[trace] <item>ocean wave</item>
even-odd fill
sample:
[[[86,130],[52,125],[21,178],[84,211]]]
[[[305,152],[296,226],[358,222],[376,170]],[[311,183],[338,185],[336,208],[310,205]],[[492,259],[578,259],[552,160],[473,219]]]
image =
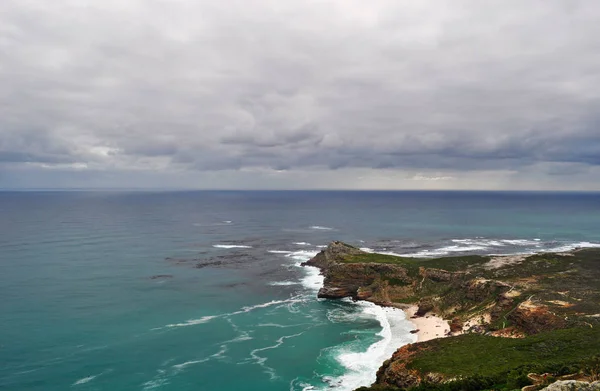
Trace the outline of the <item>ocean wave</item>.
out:
[[[218,315],[204,316],[200,318],[196,319],[191,319],[181,323],[168,324],[164,327],[170,328],[179,327],[184,327],[193,326],[206,323],[214,319],[224,317],[228,317],[246,313],[250,312],[257,309],[265,308],[277,305],[284,305],[303,302],[305,299],[301,297],[297,296],[289,299],[281,300],[275,300],[250,306],[246,306],[237,311],[232,312]]]
[[[566,252],[574,250],[580,248],[600,248],[600,243],[594,243],[585,241],[583,242],[579,242],[568,244],[563,245],[545,250],[543,251],[546,252]]]
[[[531,245],[535,246],[539,244],[540,240],[538,239],[531,240],[525,239],[503,239],[502,242],[512,245],[517,246],[531,246]]]
[[[267,250],[268,253],[279,254],[289,254],[293,253],[292,251],[282,250]]]
[[[237,248],[252,248],[252,246],[246,245],[237,245],[219,244],[215,244],[217,245],[213,245],[213,247],[218,248],[228,249]]]
[[[277,281],[275,282],[270,282],[269,285],[274,286],[285,286],[298,285],[299,283],[300,282],[292,281]]]
[[[306,272],[305,276],[301,279],[301,283],[304,287],[313,291],[318,291],[323,285],[324,279],[325,277],[323,276],[318,268],[310,266],[303,267]],[[301,263],[297,263],[296,266],[301,267]]]
[[[301,250],[300,251],[296,251],[292,252],[286,256],[296,260],[304,262],[307,261],[319,253],[317,252],[319,251]]]
[[[490,246],[499,247],[506,246],[507,243],[502,243],[504,242],[500,240],[486,239],[454,239],[450,240],[454,243],[457,243],[469,246],[482,246],[486,247]]]
[[[313,225],[315,226],[311,226],[308,228],[315,230],[334,230],[334,228],[323,226]]]
[[[334,388],[341,391],[348,391],[372,384],[375,380],[377,371],[382,362],[393,354],[397,348],[416,341],[416,337],[409,332],[413,326],[406,319],[405,315],[401,310],[381,307],[369,302],[361,302],[354,303],[363,309],[361,316],[367,316],[375,319],[380,323],[382,330],[377,334],[381,339],[369,346],[366,351],[357,351],[355,346],[344,345],[329,352],[344,367],[346,371],[343,375],[334,377],[330,376],[323,379],[328,385],[325,389]],[[305,390],[318,390],[323,388],[306,385]]]
[[[301,302],[304,301],[303,299],[296,297],[292,298],[283,300],[273,300],[269,302],[259,304],[251,306],[243,307],[241,311],[237,311],[231,314],[232,315],[252,311],[256,309],[262,308],[266,308],[271,306],[278,305],[293,303]]]
[[[78,385],[84,384],[89,382],[96,378],[99,375],[93,375],[91,376],[85,377],[80,379],[76,381],[72,384],[73,386]]]
[[[217,315],[213,316],[205,316],[201,318],[197,319],[192,319],[182,323],[169,324],[165,326],[170,328],[175,327],[185,327],[190,326],[207,323],[208,322],[218,317]]]
[[[187,367],[191,365],[197,364],[209,361],[209,358],[204,358],[206,359],[197,360],[187,361],[183,363],[173,365],[172,367],[177,370],[182,370]]]

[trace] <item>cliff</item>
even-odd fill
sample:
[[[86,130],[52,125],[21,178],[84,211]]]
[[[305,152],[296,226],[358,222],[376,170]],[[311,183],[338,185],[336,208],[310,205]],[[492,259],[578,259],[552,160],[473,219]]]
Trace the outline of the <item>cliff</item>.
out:
[[[317,296],[330,299],[350,297],[356,300],[367,300],[380,305],[401,307],[418,305],[416,316],[438,315],[450,322],[450,337],[403,346],[381,366],[373,389],[395,390],[436,385],[442,389],[451,384],[462,384],[468,380],[483,388],[501,384],[521,387],[532,383],[526,372],[552,372],[586,371],[594,355],[600,353],[600,250],[581,250],[568,253],[502,257],[482,256],[451,257],[432,259],[407,258],[364,252],[350,245],[336,241],[303,265],[320,268],[326,279]]]

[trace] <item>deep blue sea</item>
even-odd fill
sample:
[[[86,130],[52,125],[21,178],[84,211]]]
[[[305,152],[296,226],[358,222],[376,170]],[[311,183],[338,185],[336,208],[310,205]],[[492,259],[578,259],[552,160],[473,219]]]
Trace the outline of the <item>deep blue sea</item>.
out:
[[[347,390],[372,383],[377,367],[398,347],[412,341],[411,326],[402,313],[362,303],[318,300],[315,294],[322,281],[316,270],[298,266],[333,240],[341,240],[372,251],[427,257],[467,253],[501,254],[567,250],[579,246],[600,246],[600,193],[386,192],[198,192],[0,192],[0,389],[15,391],[95,390],[194,391]]]

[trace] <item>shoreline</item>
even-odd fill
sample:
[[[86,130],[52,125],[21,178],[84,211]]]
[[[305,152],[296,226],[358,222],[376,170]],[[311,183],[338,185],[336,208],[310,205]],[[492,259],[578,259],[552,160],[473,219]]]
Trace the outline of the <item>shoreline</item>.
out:
[[[415,327],[417,339],[416,343],[427,341],[438,338],[443,338],[449,336],[450,330],[450,326],[448,322],[442,318],[433,314],[428,313],[421,317],[414,317],[418,309],[418,306],[413,304],[405,308],[401,308],[406,315],[406,319],[412,323]]]

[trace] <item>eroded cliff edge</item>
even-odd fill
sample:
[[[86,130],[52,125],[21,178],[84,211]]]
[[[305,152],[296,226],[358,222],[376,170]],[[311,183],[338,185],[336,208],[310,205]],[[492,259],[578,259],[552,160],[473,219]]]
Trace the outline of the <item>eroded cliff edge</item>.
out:
[[[600,249],[579,250],[567,253],[549,253],[526,256],[468,256],[431,259],[409,258],[365,252],[337,240],[303,265],[320,268],[325,277],[324,285],[318,293],[319,297],[334,299],[346,297],[373,302],[380,305],[402,307],[413,304],[418,306],[417,317],[435,314],[450,321],[450,337],[404,346],[380,367],[374,389],[396,390],[418,387],[430,389],[434,385],[443,389],[475,377],[483,377],[481,387],[504,385],[509,389],[534,383],[527,375],[544,372],[557,376],[580,374],[585,379],[585,374],[593,370],[595,355],[600,353]],[[505,364],[497,365],[499,359]],[[541,388],[541,383],[533,387]]]

